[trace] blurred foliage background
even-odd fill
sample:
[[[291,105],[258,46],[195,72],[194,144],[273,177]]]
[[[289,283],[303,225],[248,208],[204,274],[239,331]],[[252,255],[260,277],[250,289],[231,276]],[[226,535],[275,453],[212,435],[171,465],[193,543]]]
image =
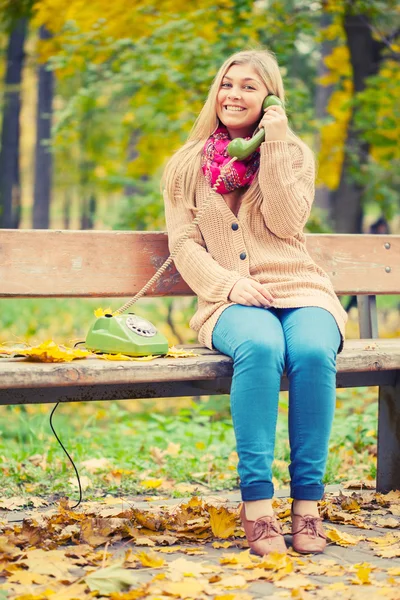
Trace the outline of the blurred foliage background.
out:
[[[91,0],[0,0],[0,228],[16,228],[165,230],[165,220],[159,184],[164,162],[185,140],[201,108],[218,67],[233,51],[264,47],[275,52],[285,81],[289,125],[313,148],[318,162],[317,191],[308,232],[366,233],[378,218],[384,217],[391,233],[400,233],[399,199],[400,191],[400,9],[397,0],[204,0],[193,4],[179,0]],[[185,444],[194,448],[192,459],[212,465],[200,470],[196,481],[215,489],[237,485],[228,398],[171,400],[145,406],[129,401],[107,405],[64,406],[63,430],[71,433],[72,450],[80,457],[108,457],[115,468],[104,476],[104,487],[127,481],[124,490],[136,489],[137,477],[152,476],[161,482],[168,472],[174,481],[191,480],[192,467]],[[0,476],[14,494],[31,482],[31,493],[65,490],[66,463],[58,464],[53,453],[60,452],[47,428],[47,406],[0,407]],[[51,337],[60,344],[83,340],[98,300],[1,300],[0,342],[23,341],[35,344]],[[374,476],[376,432],[375,391],[348,391],[341,392],[326,481],[336,481],[359,474]],[[173,344],[197,341],[187,325],[196,305],[194,298],[140,300],[140,313],[158,325]],[[399,336],[399,297],[378,298],[380,335]],[[150,462],[144,476],[136,473],[154,447],[163,449],[168,440],[168,433],[181,443],[181,450],[171,451],[173,462]],[[276,479],[287,484],[287,430],[279,424]],[[359,337],[354,308],[346,328],[348,337]],[[78,437],[68,427],[76,414],[85,416]],[[147,426],[131,430],[132,414],[139,411]],[[210,435],[193,447],[193,436],[205,431]],[[281,418],[287,417],[287,397],[281,396]],[[121,301],[104,299],[101,303],[117,309]],[[162,483],[146,486],[166,491]],[[121,439],[123,443],[116,447],[110,441]],[[165,409],[165,420],[155,416]],[[182,462],[174,460],[182,451]]]
[[[159,182],[164,162],[184,141],[204,101],[217,68],[230,53],[246,48],[267,47],[276,54],[283,74],[287,97],[287,110],[291,126],[315,151],[319,165],[315,206],[309,225],[309,231],[367,232],[371,222],[382,215],[390,222],[392,232],[399,232],[400,151],[398,142],[400,129],[400,10],[396,0],[331,0],[319,1],[291,0],[207,0],[189,5],[181,0],[113,0],[95,0],[86,4],[79,0],[1,0],[0,60],[2,127],[0,158],[0,223],[3,227],[164,229],[164,221]]]

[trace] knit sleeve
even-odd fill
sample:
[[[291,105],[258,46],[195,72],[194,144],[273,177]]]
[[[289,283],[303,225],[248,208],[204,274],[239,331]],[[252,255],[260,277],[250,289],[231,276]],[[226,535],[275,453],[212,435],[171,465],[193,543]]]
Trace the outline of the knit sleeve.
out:
[[[238,272],[223,268],[208,252],[201,232],[197,226],[181,248],[174,260],[177,269],[185,281],[197,296],[209,302],[229,301],[229,294],[236,282],[244,276]],[[185,233],[189,225],[196,216],[195,211],[188,208],[184,205],[182,193],[178,183],[175,192],[175,203],[172,203],[164,190],[164,206],[168,237],[169,251],[172,252],[178,242]]]
[[[308,150],[309,156],[305,157],[301,148],[284,141],[266,141],[261,146],[259,177],[259,183],[263,197],[261,209],[266,226],[276,235],[281,238],[291,237],[302,231],[309,217],[314,198],[315,182],[315,165],[311,150]],[[308,159],[308,164],[304,170],[304,159]]]

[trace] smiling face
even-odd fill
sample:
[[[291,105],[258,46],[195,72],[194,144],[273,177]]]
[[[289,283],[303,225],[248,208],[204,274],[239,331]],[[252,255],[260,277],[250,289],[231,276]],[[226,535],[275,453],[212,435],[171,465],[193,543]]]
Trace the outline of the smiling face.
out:
[[[231,139],[242,137],[251,136],[256,128],[263,114],[262,109],[262,105],[264,98],[269,94],[266,86],[257,72],[251,65],[247,64],[241,65],[234,65],[230,67],[223,78],[217,97],[217,105],[216,107],[217,115],[222,123],[227,127]]]

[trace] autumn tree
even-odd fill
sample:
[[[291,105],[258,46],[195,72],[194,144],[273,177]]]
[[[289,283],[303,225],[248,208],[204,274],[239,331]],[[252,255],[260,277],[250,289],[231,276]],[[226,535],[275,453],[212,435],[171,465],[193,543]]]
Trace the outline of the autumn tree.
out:
[[[398,145],[394,140],[398,137],[400,120],[399,107],[400,92],[399,61],[400,56],[398,40],[400,29],[393,26],[394,18],[399,11],[395,1],[371,2],[343,0],[339,2],[323,2],[323,9],[332,15],[332,21],[323,32],[327,38],[335,41],[332,53],[324,58],[329,71],[319,79],[322,84],[337,86],[328,101],[327,112],[333,119],[321,129],[320,179],[332,192],[330,202],[330,220],[335,231],[346,233],[356,233],[362,230],[364,207],[367,202],[377,204],[384,215],[390,219],[398,209],[399,181],[395,174],[400,167],[400,155]]]
[[[20,117],[21,103],[20,90],[23,64],[24,60],[24,46],[27,29],[27,24],[33,3],[28,0],[23,0],[15,2],[11,0],[1,0],[0,9],[1,21],[8,35],[8,42],[4,83],[4,95],[1,130],[0,163],[0,226],[4,228],[17,228],[19,225],[21,209],[20,173]]]

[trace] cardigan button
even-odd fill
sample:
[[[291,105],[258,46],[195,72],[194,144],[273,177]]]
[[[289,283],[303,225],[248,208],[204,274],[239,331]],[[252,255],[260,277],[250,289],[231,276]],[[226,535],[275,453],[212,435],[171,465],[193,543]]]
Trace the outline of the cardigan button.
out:
[[[231,226],[234,231],[238,230],[239,226],[238,223],[233,223]]]
[[[246,253],[244,252],[243,251],[240,255],[240,259],[243,260],[247,259],[246,258]]]

